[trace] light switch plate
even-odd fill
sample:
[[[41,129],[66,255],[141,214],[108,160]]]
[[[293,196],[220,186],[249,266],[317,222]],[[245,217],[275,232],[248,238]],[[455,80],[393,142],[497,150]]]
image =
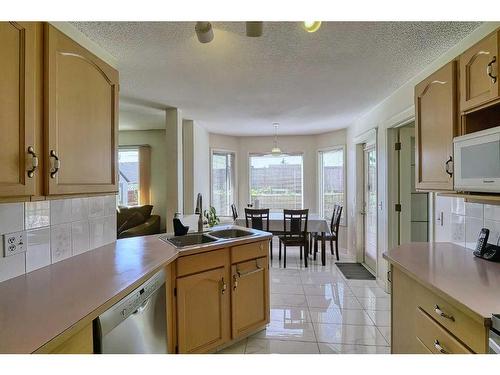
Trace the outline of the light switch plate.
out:
[[[4,257],[6,257],[25,252],[26,250],[26,234],[25,230],[20,232],[9,233],[3,235],[4,239],[3,244],[4,242]]]

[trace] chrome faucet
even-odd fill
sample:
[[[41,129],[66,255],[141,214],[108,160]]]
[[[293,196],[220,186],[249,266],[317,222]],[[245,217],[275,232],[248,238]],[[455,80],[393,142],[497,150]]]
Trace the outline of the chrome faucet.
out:
[[[202,232],[203,230],[203,214],[202,197],[201,193],[198,193],[197,198],[197,202],[196,206],[195,213],[199,215],[198,222],[198,232]]]

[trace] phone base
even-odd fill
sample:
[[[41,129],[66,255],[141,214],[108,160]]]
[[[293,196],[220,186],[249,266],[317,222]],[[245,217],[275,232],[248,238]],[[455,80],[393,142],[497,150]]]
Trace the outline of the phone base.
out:
[[[487,244],[482,252],[477,251],[477,250],[473,252],[473,253],[476,257],[491,261],[498,262],[500,262],[500,246],[493,245],[491,244]]]

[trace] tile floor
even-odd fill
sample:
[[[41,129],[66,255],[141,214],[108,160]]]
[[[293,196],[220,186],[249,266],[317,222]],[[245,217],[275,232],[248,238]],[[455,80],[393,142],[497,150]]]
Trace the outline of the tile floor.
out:
[[[277,242],[274,242],[274,257],[270,269],[270,279],[271,303],[270,322],[266,329],[221,351],[222,354],[263,354],[267,353],[288,354],[345,354],[349,353],[366,354],[390,354],[390,297],[375,281],[353,280],[346,280],[336,266],[334,257],[327,253],[327,266],[321,266],[320,256],[316,261],[311,260],[308,268],[304,268],[298,256],[298,248],[290,248],[287,258],[287,268],[283,269],[277,258]],[[353,257],[345,250],[341,250],[340,261],[354,261]]]

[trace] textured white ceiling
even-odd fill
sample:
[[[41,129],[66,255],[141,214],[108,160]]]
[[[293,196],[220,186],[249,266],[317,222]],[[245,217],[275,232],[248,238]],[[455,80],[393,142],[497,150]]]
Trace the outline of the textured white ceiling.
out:
[[[202,44],[197,41],[194,30],[194,22],[75,22],[77,28],[118,59],[120,74],[122,98],[150,104],[154,107],[173,106],[181,109],[183,117],[193,119],[212,132],[235,135],[261,135],[273,133],[272,122],[280,122],[280,134],[313,134],[346,127],[361,114],[376,104],[475,29],[480,23],[460,22],[325,22],[317,33],[306,33],[297,22],[265,22],[263,37],[249,38],[245,36],[244,22],[213,22],[215,38],[212,43]],[[122,106],[121,126],[144,128],[158,126],[160,117],[141,112],[135,114],[132,106]]]

